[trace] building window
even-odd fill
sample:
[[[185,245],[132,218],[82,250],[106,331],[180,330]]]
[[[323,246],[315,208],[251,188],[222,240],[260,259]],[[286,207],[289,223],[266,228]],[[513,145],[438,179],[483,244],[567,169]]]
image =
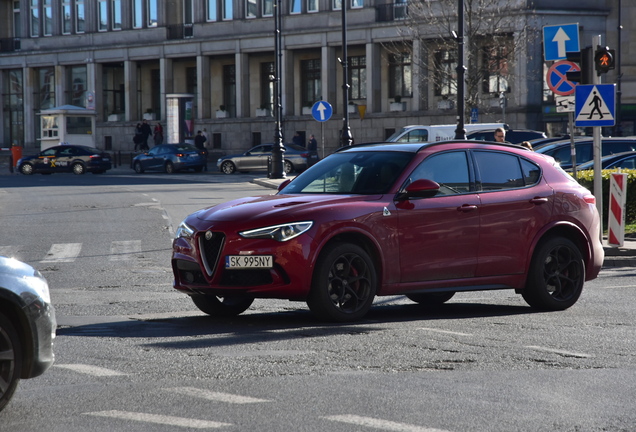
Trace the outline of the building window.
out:
[[[102,90],[103,100],[103,112],[106,120],[110,114],[121,114],[125,113],[125,91],[124,68],[123,64],[116,64],[112,65],[108,64],[104,64],[102,70],[102,80],[103,86]]]
[[[87,66],[74,66],[67,69],[66,77],[67,79],[66,88],[65,103],[75,106],[84,107],[86,106],[87,76]]]
[[[435,94],[438,96],[446,96],[455,95],[457,91],[457,76],[456,71],[457,65],[456,54],[456,50],[441,50],[435,53],[434,70],[435,68]]]
[[[206,20],[209,21],[217,21],[218,19],[218,7],[217,0],[207,0],[207,11]]]
[[[335,10],[341,10],[342,8],[342,0],[332,0],[332,9]]]
[[[231,117],[236,117],[236,72],[235,65],[223,65],[223,105],[225,105],[225,109],[229,112]]]
[[[85,29],[85,17],[84,0],[75,0],[76,9],[75,24],[75,29],[76,33],[84,33]]]
[[[66,35],[67,34],[71,34],[72,30],[72,15],[71,10],[72,12],[71,0],[63,0],[61,4],[62,26],[62,33]]]
[[[37,113],[42,110],[53,108],[55,105],[55,74],[54,67],[45,67],[36,69],[37,86],[34,90],[34,109]]]
[[[246,16],[246,18],[256,18],[257,16],[257,0],[245,0]]]
[[[351,8],[353,9],[358,8],[362,8],[363,6],[363,0],[351,0]]]
[[[290,14],[297,14],[301,13],[301,0],[290,0]]]
[[[225,20],[232,20],[233,18],[233,0],[221,0],[222,2],[222,19]]]
[[[46,36],[51,36],[53,33],[53,27],[52,4],[52,0],[43,0],[43,7],[44,25],[43,34]]]
[[[194,94],[198,94],[197,77],[197,71],[196,67],[187,67],[185,72],[186,76],[186,93]]]
[[[20,7],[20,1],[14,1],[13,4],[13,37],[18,38],[22,36],[21,30]]]
[[[3,132],[2,141],[8,145],[12,143],[19,144],[23,144],[24,135],[23,90],[23,80],[22,69],[0,71],[4,74],[2,82],[3,86],[2,93],[4,103],[2,120],[3,124]]]
[[[133,7],[133,28],[140,29],[138,28],[143,28],[144,19],[143,16],[143,0],[134,0]]]
[[[307,12],[318,12],[318,0],[307,0]]]
[[[158,5],[157,0],[147,0],[146,6],[147,8],[147,25],[149,28],[158,27]]]
[[[321,99],[321,72],[320,59],[312,59],[310,60],[305,60],[301,61],[301,102],[303,107],[308,107],[313,105],[317,101]]]
[[[108,0],[98,0],[98,31],[108,31]]]
[[[508,62],[508,47],[504,45],[485,47],[483,50],[483,55],[482,64],[484,68],[484,78],[482,91],[485,93],[499,94],[502,92],[509,92],[510,90],[508,79],[509,75]]]
[[[348,57],[348,66],[350,90],[350,99],[366,99],[366,56]]]
[[[407,52],[396,54],[389,55],[389,97],[393,98],[396,96],[410,97],[412,94],[412,73],[411,54]]]
[[[274,76],[274,62],[265,62],[261,64],[260,81],[261,93],[260,104],[260,108],[266,109],[273,110],[274,96],[274,83],[272,79]]]
[[[121,30],[122,26],[121,7],[121,0],[112,0],[111,5],[112,23],[112,30]]]
[[[262,0],[262,6],[261,4],[262,10],[262,15],[265,16],[273,16],[273,0]]]
[[[41,34],[39,29],[40,25],[39,4],[39,0],[31,0],[31,7],[30,5],[31,13],[31,26],[30,33],[31,37],[37,37]]]

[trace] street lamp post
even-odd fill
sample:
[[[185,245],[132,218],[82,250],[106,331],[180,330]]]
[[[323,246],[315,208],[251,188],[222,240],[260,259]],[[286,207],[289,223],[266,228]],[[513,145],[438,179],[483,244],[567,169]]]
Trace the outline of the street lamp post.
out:
[[[352,145],[353,139],[349,123],[348,103],[349,99],[348,69],[347,46],[347,31],[346,8],[346,0],[341,0],[342,16],[342,55],[343,57],[340,61],[343,68],[343,83],[342,87],[343,91],[343,125],[341,139],[342,146],[347,146]]]
[[[457,128],[455,132],[455,139],[466,139],[466,132],[464,127],[465,103],[465,87],[464,78],[466,69],[464,65],[464,0],[458,0],[458,34],[455,36],[458,44],[458,61],[457,70]]]
[[[281,78],[282,72],[281,31],[281,9],[280,4],[281,0],[274,0],[273,6],[274,10],[274,22],[275,26],[274,37],[274,45],[275,57],[273,82],[274,80],[274,99],[275,123],[274,144],[272,148],[271,165],[271,171],[268,178],[277,179],[286,178],[283,161],[284,161],[283,154],[285,150],[283,142],[282,121],[282,91]]]

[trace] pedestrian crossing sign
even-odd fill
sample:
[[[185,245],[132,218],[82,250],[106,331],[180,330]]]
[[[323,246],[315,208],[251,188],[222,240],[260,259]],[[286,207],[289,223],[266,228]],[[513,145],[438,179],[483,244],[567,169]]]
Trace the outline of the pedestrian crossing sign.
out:
[[[609,126],[615,126],[615,113],[616,95],[615,84],[598,84],[594,85],[577,85],[575,89],[575,126],[580,127]]]

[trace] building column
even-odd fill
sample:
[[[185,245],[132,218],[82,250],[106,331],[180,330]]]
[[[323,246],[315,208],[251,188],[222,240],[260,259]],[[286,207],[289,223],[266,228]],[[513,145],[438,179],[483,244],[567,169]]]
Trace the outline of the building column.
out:
[[[422,44],[420,39],[416,38],[412,41],[412,60],[411,64],[412,76],[412,94],[410,111],[419,111],[422,103],[421,92],[421,86],[422,82],[421,77],[422,61],[421,57],[422,55],[421,48]]]
[[[249,112],[249,90],[250,86],[249,77],[249,55],[239,52],[235,53],[236,93],[236,117],[238,118],[251,116]]]
[[[342,86],[342,82],[338,80],[337,75],[338,70],[337,66],[339,63],[336,58],[336,48],[323,45],[321,48],[321,69],[324,73],[321,73],[321,84],[322,100],[328,102],[332,105],[334,112],[345,112],[339,110],[341,99],[338,101],[338,96],[339,92],[337,87],[339,82]]]
[[[128,60],[124,61],[124,70],[125,92],[124,98],[125,100],[125,121],[134,121],[140,118],[138,103],[138,91],[137,70],[137,62]]]
[[[55,107],[65,105],[66,103],[66,77],[65,75],[66,71],[66,67],[61,65],[54,66],[55,75]]]
[[[167,94],[173,93],[173,60],[168,58],[162,58],[159,60],[160,64],[160,83],[161,111],[165,117],[167,112],[166,99]]]
[[[197,119],[210,118],[211,116],[211,94],[210,65],[210,60],[209,56],[197,55],[197,82],[198,94],[196,95],[197,99]]]
[[[24,144],[24,147],[30,147],[34,146],[40,150],[40,143],[36,139],[36,128],[40,128],[39,116],[35,116],[34,111],[33,95],[32,90],[37,84],[34,79],[34,74],[32,69],[27,67],[22,68],[23,78],[23,105],[24,143],[18,143],[20,144]],[[26,125],[31,125],[30,127]]]
[[[366,85],[367,89],[367,113],[381,112],[381,98],[382,94],[381,71],[382,64],[381,59],[381,52],[380,45],[375,43],[366,43],[366,70],[367,80]]]

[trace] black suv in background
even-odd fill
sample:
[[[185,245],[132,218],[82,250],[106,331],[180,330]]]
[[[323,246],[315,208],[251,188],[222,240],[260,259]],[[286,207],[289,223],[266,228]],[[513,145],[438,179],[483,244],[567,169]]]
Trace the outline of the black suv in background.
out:
[[[0,256],[0,412],[7,405],[16,389],[20,379],[34,378],[44,373],[54,363],[53,344],[56,328],[55,310],[51,304],[48,284],[39,272],[32,267],[17,260]]]
[[[545,154],[553,157],[560,165],[564,169],[568,169],[572,168],[571,146],[569,138],[565,140],[557,141],[541,147],[534,151]],[[632,151],[636,151],[636,138],[602,138],[602,156]],[[576,159],[577,166],[593,159],[593,139],[589,137],[575,139]]]
[[[514,130],[512,129],[506,131],[505,141],[515,144],[518,144],[524,141],[529,141],[541,138],[548,138],[544,132],[531,130],[521,129]],[[471,140],[486,141],[494,141],[494,129],[487,130],[481,130],[467,133],[467,139]]]

